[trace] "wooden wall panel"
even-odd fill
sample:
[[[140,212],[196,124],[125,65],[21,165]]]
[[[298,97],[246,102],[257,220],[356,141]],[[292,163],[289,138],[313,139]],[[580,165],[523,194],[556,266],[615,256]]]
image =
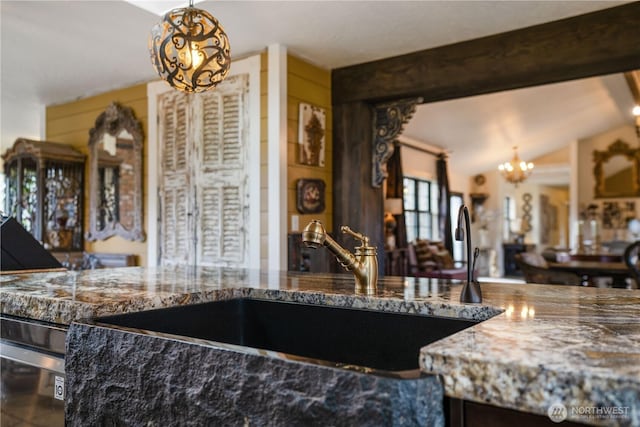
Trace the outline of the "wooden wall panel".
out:
[[[371,184],[371,168],[373,152],[373,110],[371,106],[363,102],[334,105],[334,141],[333,162],[334,180],[333,184],[334,220],[341,225],[349,225],[352,229],[362,233],[370,238],[370,245],[378,247],[379,272],[383,271],[384,265],[383,206],[383,198],[382,187],[374,188]],[[345,247],[353,248],[353,238],[336,233],[336,241]]]
[[[141,99],[146,99],[146,83],[136,85],[84,98],[74,101],[53,105],[47,107],[47,117],[53,119],[90,111],[96,111],[101,112],[104,108],[105,99],[110,99],[117,100],[122,103],[127,105],[131,102]],[[146,117],[146,110],[144,114]]]
[[[269,228],[268,225],[268,52],[263,52],[260,56],[261,63],[260,84],[261,115],[260,126],[260,227],[261,233],[260,238],[261,268],[268,269],[269,238],[268,233]]]
[[[288,161],[287,186],[287,198],[288,232],[291,232],[291,215],[298,215],[300,231],[312,219],[319,219],[328,231],[333,231],[333,200],[332,184],[333,180],[331,159],[333,154],[331,90],[331,74],[329,70],[323,69],[294,56],[289,55],[287,63],[288,74],[287,79],[287,157]],[[301,101],[324,109],[326,113],[325,134],[325,166],[312,166],[300,164],[298,160],[299,156],[299,105]],[[302,178],[322,179],[326,183],[325,194],[325,209],[323,213],[308,215],[299,213],[296,206],[297,181]]]
[[[48,135],[59,135],[71,131],[86,131],[86,124],[91,123],[93,128],[96,117],[104,111],[104,108],[100,108],[85,111],[81,111],[73,114],[56,116],[56,118],[50,117],[47,110],[47,126],[46,131]],[[134,112],[145,111],[144,118],[146,122],[146,115],[147,101],[146,97],[130,101],[126,101],[118,100],[119,103],[132,108]],[[139,121],[143,121],[142,120],[136,115]]]

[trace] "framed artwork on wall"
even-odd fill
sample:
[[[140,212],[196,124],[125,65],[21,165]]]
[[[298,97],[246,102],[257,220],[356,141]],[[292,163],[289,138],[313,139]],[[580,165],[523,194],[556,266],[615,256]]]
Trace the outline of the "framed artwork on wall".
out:
[[[300,103],[299,108],[299,163],[312,166],[325,166],[325,144],[326,122],[326,111],[322,108],[305,103]]]
[[[299,179],[297,182],[297,208],[300,213],[305,214],[311,214],[324,212],[325,206],[325,182],[320,179]]]

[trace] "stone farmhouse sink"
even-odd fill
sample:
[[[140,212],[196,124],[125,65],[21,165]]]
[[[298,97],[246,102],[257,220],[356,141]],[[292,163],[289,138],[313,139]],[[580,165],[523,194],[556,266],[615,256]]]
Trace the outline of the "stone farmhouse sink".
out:
[[[357,309],[245,298],[239,298],[188,306],[183,306],[98,318],[95,322],[107,324],[280,352],[307,358],[390,371],[397,371],[418,369],[419,348],[478,323],[468,320]]]
[[[66,425],[226,425],[383,426],[442,426],[445,422],[443,405],[444,391],[438,376],[421,373],[419,369],[419,348],[475,324],[467,320],[247,298],[229,300],[102,317],[72,324],[67,335],[66,375],[67,379]]]

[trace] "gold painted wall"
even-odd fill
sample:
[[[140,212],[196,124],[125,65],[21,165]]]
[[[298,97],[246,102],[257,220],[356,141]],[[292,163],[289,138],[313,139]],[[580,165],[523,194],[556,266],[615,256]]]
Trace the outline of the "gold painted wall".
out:
[[[291,215],[298,215],[300,231],[311,219],[319,219],[328,231],[333,231],[332,217],[333,213],[332,195],[332,115],[331,92],[331,71],[320,68],[292,55],[288,55],[287,62],[287,156],[288,171],[287,176],[287,214],[288,232],[294,231],[291,227]],[[304,165],[299,163],[299,105],[302,102],[325,109],[326,113],[325,146],[325,163],[324,167]],[[296,207],[296,185],[299,178],[322,179],[325,183],[325,211],[318,214],[301,214]]]
[[[46,140],[69,144],[83,153],[88,154],[89,131],[94,127],[96,118],[114,101],[132,108],[137,119],[141,122],[144,134],[143,149],[143,201],[144,199],[143,213],[146,212],[147,146],[147,88],[145,83],[113,91],[46,108]],[[103,253],[122,253],[133,254],[137,256],[139,265],[146,265],[146,256],[147,249],[146,242],[132,242],[116,236],[103,241],[89,242],[85,241],[85,251]],[[89,175],[89,164],[88,159],[85,168],[84,217],[84,226],[85,234],[88,229],[89,191],[88,179]],[[143,222],[144,232],[148,231],[146,214]]]
[[[260,122],[260,207],[260,230],[261,257],[260,264],[262,269],[268,269],[269,236],[268,233],[268,166],[268,56],[267,52],[263,52],[260,56],[261,65],[260,76],[260,113],[261,117]]]

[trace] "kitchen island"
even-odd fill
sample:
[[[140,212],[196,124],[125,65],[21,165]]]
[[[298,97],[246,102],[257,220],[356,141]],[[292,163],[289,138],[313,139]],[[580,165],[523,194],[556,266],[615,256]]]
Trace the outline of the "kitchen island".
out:
[[[455,402],[475,402],[546,416],[550,406],[562,404],[567,420],[596,425],[640,425],[640,292],[634,290],[486,283],[482,284],[484,302],[479,306],[458,303],[461,286],[444,284],[435,280],[390,278],[380,279],[375,295],[365,295],[357,293],[350,275],[306,274],[198,267],[109,269],[78,272],[39,273],[1,276],[0,305],[3,314],[67,325],[74,322],[99,316],[242,297],[450,317],[481,321],[476,325],[421,348],[420,367],[423,372],[439,374],[445,394]]]

